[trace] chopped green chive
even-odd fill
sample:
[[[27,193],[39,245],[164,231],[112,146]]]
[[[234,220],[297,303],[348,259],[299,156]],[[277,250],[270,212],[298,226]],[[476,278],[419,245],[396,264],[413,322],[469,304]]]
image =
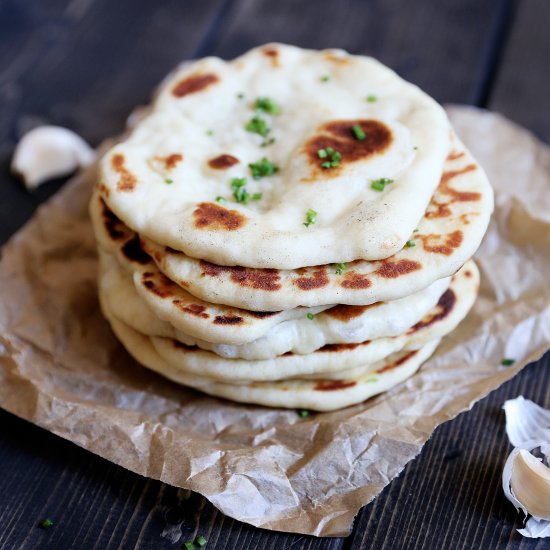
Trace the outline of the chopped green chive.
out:
[[[265,147],[270,145],[274,143],[275,142],[275,138],[272,137],[272,138],[267,139],[263,142],[261,143],[261,147]]]
[[[195,542],[199,547],[203,547],[207,544],[207,540],[201,535],[197,537]]]
[[[231,180],[230,186],[233,191],[233,196],[236,202],[246,205],[252,200],[260,200],[264,194],[260,193],[255,193],[251,195],[246,189],[247,182],[246,178],[235,178]]]
[[[506,358],[501,361],[501,365],[506,366],[510,366],[515,363],[515,359],[507,358]]]
[[[372,181],[371,186],[372,189],[379,191],[384,191],[384,189],[386,185],[394,182],[394,180],[393,179],[385,178],[380,178],[380,179]]]
[[[309,410],[303,409],[299,409],[296,411],[299,417],[304,418],[309,417],[311,413]]]
[[[210,129],[211,130],[207,130],[206,135],[208,136],[212,136],[214,133],[214,131]]]
[[[256,133],[265,138],[268,134],[270,130],[267,125],[266,121],[259,117],[255,116],[246,124],[245,129],[252,133]]]
[[[376,95],[372,94],[371,94],[366,97],[366,101],[370,103],[376,102],[378,98],[377,97]]]
[[[272,115],[277,115],[280,111],[280,109],[276,102],[271,99],[267,97],[261,97],[256,100],[255,105],[255,109],[260,110]]]
[[[362,141],[366,139],[366,135],[360,125],[354,125],[352,128],[352,132],[354,136],[357,140]]]
[[[279,168],[275,164],[264,157],[259,162],[248,164],[251,171],[253,178],[257,180],[263,177],[270,176],[277,172],[278,172]]]
[[[419,232],[419,229],[417,228],[416,227],[413,231],[413,233],[415,233]]]
[[[184,548],[187,550],[195,550],[196,547],[195,546],[192,541],[186,541],[182,546],[182,548]]]
[[[306,315],[309,320],[313,320],[314,318],[314,314],[310,313],[309,313]]]
[[[330,80],[330,76],[326,75],[322,76],[320,78],[321,83],[322,82],[328,82]]]
[[[406,246],[410,248],[415,246],[416,245],[415,241],[411,240],[410,240],[406,242]]]
[[[303,224],[306,228],[310,226],[311,225],[316,223],[317,214],[318,213],[311,209],[307,209],[309,210],[306,213],[306,220]],[[309,315],[308,313],[308,317],[309,319]]]
[[[335,273],[338,275],[342,275],[346,268],[346,264],[344,263],[338,263],[337,265],[336,263],[336,268]]]
[[[51,518],[47,518],[45,519],[44,519],[39,523],[39,527],[45,530],[46,530],[53,526],[54,524],[53,520],[49,519]]]
[[[325,169],[337,167],[340,165],[342,157],[341,153],[337,151],[330,147],[325,148],[317,150],[317,154],[320,159],[328,159],[321,163],[321,167]]]
[[[169,178],[167,178],[166,180],[165,178],[165,183],[168,184],[172,184],[173,182],[173,180]]]
[[[220,196],[216,197],[215,201],[220,204],[224,204],[226,203],[226,199],[223,197]]]

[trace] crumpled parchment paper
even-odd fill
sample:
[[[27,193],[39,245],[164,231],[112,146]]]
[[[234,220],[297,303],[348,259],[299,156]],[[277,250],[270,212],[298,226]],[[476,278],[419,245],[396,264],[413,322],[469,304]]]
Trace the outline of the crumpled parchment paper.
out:
[[[481,294],[473,311],[416,375],[386,394],[341,411],[301,418],[294,412],[231,403],[176,386],[136,364],[118,344],[99,311],[96,295],[96,249],[87,213],[91,177],[79,176],[39,210],[31,221],[6,244],[0,264],[0,402],[1,407],[134,472],[201,493],[227,515],[263,528],[324,536],[346,536],[358,509],[373,499],[418,454],[436,426],[460,413],[517,373],[526,363],[538,359],[550,345],[550,150],[530,135],[497,115],[460,106],[448,109],[460,136],[488,172],[496,192],[496,210],[488,233],[476,257],[482,272]],[[516,358],[514,366],[501,366],[502,358]]]

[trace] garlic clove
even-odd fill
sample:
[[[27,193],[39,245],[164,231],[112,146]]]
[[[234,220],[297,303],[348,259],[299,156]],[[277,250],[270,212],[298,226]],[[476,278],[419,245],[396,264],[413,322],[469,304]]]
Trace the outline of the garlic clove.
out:
[[[506,417],[506,431],[509,439],[514,447],[522,447],[530,450],[538,446],[545,441],[550,442],[550,411],[541,407],[532,401],[520,396],[514,399],[506,401],[503,406]]]
[[[16,147],[12,161],[11,168],[12,172],[21,177],[27,189],[31,190],[48,180],[67,175],[75,171],[79,167],[89,165],[95,159],[95,153],[86,142],[75,133],[65,128],[54,126],[40,126],[25,134]]]
[[[510,487],[517,501],[521,503],[523,509],[533,516],[536,519],[550,520],[550,469],[528,451],[524,449],[518,449],[518,452],[514,454],[510,482]]]

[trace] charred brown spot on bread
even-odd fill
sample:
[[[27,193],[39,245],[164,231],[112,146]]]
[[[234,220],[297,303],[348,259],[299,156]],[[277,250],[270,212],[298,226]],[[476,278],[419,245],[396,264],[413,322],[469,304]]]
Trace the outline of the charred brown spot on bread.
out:
[[[125,159],[124,155],[117,153],[112,156],[111,160],[111,164],[114,171],[119,175],[119,179],[117,183],[117,191],[124,192],[128,192],[133,191],[137,183],[136,177],[126,168],[125,163]]]
[[[229,154],[223,154],[209,160],[208,164],[212,169],[216,169],[218,170],[223,169],[227,169],[239,163],[239,159]]]
[[[427,315],[412,327],[409,329],[408,334],[411,334],[419,330],[427,327],[446,318],[454,308],[456,301],[456,295],[452,289],[447,289],[440,298],[433,313]]]
[[[200,229],[219,230],[234,231],[244,226],[247,222],[246,217],[237,210],[229,210],[217,204],[208,202],[199,203],[193,214],[195,227]]]
[[[276,315],[280,313],[280,311],[248,311],[248,315],[260,319],[268,318],[274,315]]]
[[[333,121],[326,123],[318,128],[315,135],[304,144],[304,151],[307,155],[315,175],[323,174],[326,178],[336,175],[342,167],[349,163],[364,160],[374,155],[384,152],[390,145],[393,139],[392,131],[382,122],[371,118],[365,120]],[[340,167],[326,169],[322,168],[318,153],[318,151],[331,148],[342,155]],[[365,139],[359,140],[355,137],[353,128],[358,125],[365,133]],[[315,181],[314,179],[304,181]]]
[[[229,315],[217,315],[214,320],[214,324],[223,325],[236,325],[241,324],[245,321],[243,318],[237,315],[227,314]]]
[[[100,183],[98,186],[98,188],[101,194],[105,196],[107,198],[109,198],[110,194],[110,190],[104,183]]]
[[[142,285],[154,294],[162,298],[167,298],[173,296],[178,286],[161,273],[146,272],[142,274]]]
[[[418,353],[418,350],[414,350],[409,352],[404,355],[399,359],[391,363],[376,371],[372,374],[380,374],[388,371],[400,366],[405,362]]]
[[[468,278],[471,278],[473,275],[471,271],[470,270],[466,270],[464,273],[464,276]]]
[[[144,251],[141,245],[139,237],[135,234],[130,240],[125,243],[121,249],[121,251],[126,258],[132,262],[138,263],[143,265],[148,263],[151,261],[151,257]]]
[[[299,270],[302,274],[291,282],[303,291],[307,291],[321,288],[329,284],[330,280],[325,267],[321,266],[310,271],[306,270]]]
[[[330,52],[325,52],[323,56],[326,60],[336,63],[341,64],[346,64],[350,63],[350,58],[346,56],[338,55],[336,53],[332,52],[328,51]]]
[[[370,345],[371,341],[366,341],[359,343],[347,343],[327,344],[323,346],[316,351],[321,352],[339,352],[350,351],[355,349],[359,347],[366,346]]]
[[[194,74],[178,82],[172,90],[172,93],[175,97],[180,98],[190,94],[197,93],[218,82],[220,77],[213,73],[207,73],[205,74]]]
[[[373,273],[383,278],[396,278],[418,270],[422,268],[422,264],[417,261],[404,259],[395,261],[388,259],[380,261],[380,267],[375,271]]]
[[[444,236],[438,234],[418,235],[414,239],[421,240],[423,248],[428,252],[437,253],[435,254],[451,255],[455,249],[457,249],[462,244],[463,238],[463,234],[461,230],[456,230]]]
[[[365,311],[381,304],[383,302],[377,302],[372,304],[363,306],[344,305],[344,304],[337,305],[323,312],[322,313],[343,322],[347,322],[354,318],[361,316]]]
[[[207,313],[205,313],[206,307],[199,304],[187,303],[179,299],[175,299],[171,302],[183,312],[203,319],[207,319],[211,316]]]
[[[332,391],[341,390],[355,386],[357,383],[356,381],[336,380],[321,380],[317,382],[313,390],[322,391]]]
[[[265,269],[247,268],[239,266],[220,266],[201,260],[200,264],[203,276],[217,277],[223,273],[228,273],[232,282],[244,287],[268,291],[275,291],[281,289],[279,270],[271,269]]]
[[[155,157],[156,160],[164,165],[165,170],[171,170],[177,166],[177,164],[183,160],[183,155],[178,153],[174,153],[169,155],[165,157]]]
[[[128,230],[124,224],[107,206],[104,200],[100,197],[99,199],[104,228],[112,240],[118,240],[127,236]]]
[[[461,158],[466,155],[465,154],[463,151],[453,151],[449,153],[446,160],[449,161],[457,160],[457,159]]]
[[[449,185],[450,180],[456,177],[477,169],[476,164],[470,164],[458,170],[445,171],[441,177],[439,185],[426,211],[426,217],[430,219],[437,218],[448,217],[453,213],[450,207],[453,203],[460,202],[471,202],[481,200],[481,193],[477,192],[458,191]],[[462,214],[461,219],[463,223],[468,224],[467,214]],[[450,200],[443,198],[450,197]]]
[[[343,288],[352,289],[365,289],[370,287],[372,283],[368,277],[364,274],[359,273],[352,271],[345,273],[345,274],[340,284]]]
[[[271,59],[271,64],[272,62],[273,67],[278,67],[280,66],[279,57],[279,51],[275,48],[263,48],[262,53],[266,56]]]

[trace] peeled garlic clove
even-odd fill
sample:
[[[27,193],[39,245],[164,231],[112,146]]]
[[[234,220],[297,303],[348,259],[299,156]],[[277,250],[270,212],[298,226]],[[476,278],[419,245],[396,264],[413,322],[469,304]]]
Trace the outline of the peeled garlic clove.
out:
[[[25,134],[16,147],[11,166],[12,172],[20,176],[28,189],[34,189],[47,180],[70,174],[80,167],[90,164],[95,159],[95,153],[85,141],[72,131],[61,127],[53,126],[40,126]]]
[[[506,496],[517,508],[521,508],[526,514],[530,514],[537,520],[550,520],[550,469],[528,451],[524,449],[514,449],[508,459],[503,472],[503,486]]]

